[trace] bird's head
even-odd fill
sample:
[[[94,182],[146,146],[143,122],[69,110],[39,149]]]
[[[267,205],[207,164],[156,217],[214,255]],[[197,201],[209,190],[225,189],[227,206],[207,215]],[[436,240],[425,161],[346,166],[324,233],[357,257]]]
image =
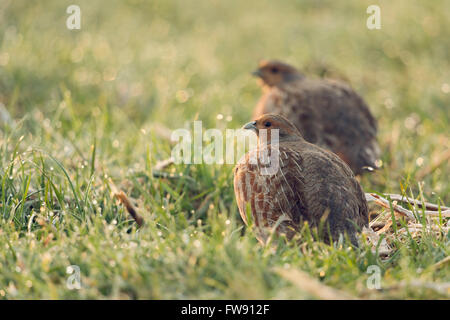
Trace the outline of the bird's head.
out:
[[[299,71],[293,67],[285,63],[275,60],[261,60],[258,69],[251,74],[258,77],[262,80],[263,84],[270,87],[277,86],[299,79],[303,77]]]
[[[275,114],[264,114],[257,119],[250,122],[243,126],[243,129],[251,130],[255,132],[258,137],[259,142],[262,138],[266,139],[266,143],[269,144],[271,143],[273,134],[273,130],[278,130],[278,141],[291,141],[303,139],[301,134],[294,124],[287,119],[283,116]],[[267,134],[261,135],[264,129]]]

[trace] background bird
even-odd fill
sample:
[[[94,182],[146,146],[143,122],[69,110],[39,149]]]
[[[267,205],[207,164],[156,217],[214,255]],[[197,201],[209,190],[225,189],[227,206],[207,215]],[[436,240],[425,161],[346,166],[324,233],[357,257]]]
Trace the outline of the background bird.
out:
[[[281,62],[272,60],[273,61],[262,61],[254,74],[262,80],[263,94],[254,111],[254,119],[264,114],[273,113],[284,115],[293,122],[307,141],[332,151],[348,164],[356,175],[361,174],[366,170],[371,171],[376,168],[379,155],[379,147],[376,140],[377,124],[367,105],[361,97],[346,84],[338,81],[325,79],[318,80],[307,78],[292,66]]]
[[[284,233],[290,239],[298,232],[304,221],[308,221],[309,225],[313,227],[319,227],[322,220],[324,227],[323,239],[328,242],[330,235],[333,240],[337,240],[341,234],[347,234],[353,244],[357,245],[356,234],[359,228],[368,225],[368,210],[364,192],[350,169],[339,157],[332,153],[308,142],[304,139],[293,123],[282,116],[273,114],[267,114],[244,126],[245,129],[254,130],[258,136],[259,143],[258,148],[247,153],[236,166],[234,172],[234,190],[241,217],[247,225],[246,211],[249,206],[256,229],[258,240],[264,243],[269,236],[271,229],[275,228],[277,233]],[[264,174],[261,163],[253,160],[263,158],[262,153],[278,154],[278,170],[273,174]],[[271,137],[274,129],[279,129],[279,142],[262,141],[261,136],[262,129],[266,129]]]

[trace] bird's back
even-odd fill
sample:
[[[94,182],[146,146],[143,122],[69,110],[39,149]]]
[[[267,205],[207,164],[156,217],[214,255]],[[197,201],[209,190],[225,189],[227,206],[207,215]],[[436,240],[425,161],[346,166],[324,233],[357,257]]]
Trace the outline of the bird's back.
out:
[[[246,209],[249,204],[257,225],[261,225],[269,219],[267,227],[273,227],[281,216],[286,217],[286,222],[280,223],[280,228],[284,229],[284,233],[293,235],[293,230],[299,229],[301,221],[308,221],[311,226],[318,226],[324,214],[328,214],[326,221],[330,224],[331,235],[335,238],[340,234],[348,233],[353,243],[356,243],[355,234],[356,230],[354,222],[358,228],[367,224],[367,206],[364,194],[349,167],[335,155],[303,140],[279,144],[279,170],[272,176],[261,175],[258,166],[249,164],[248,160],[250,156],[236,167],[234,181],[236,196],[241,215],[245,221]]]

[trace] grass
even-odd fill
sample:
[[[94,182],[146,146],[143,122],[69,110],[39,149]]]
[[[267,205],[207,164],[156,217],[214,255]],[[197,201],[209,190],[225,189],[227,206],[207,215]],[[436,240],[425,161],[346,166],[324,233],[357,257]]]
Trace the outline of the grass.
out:
[[[366,99],[379,122],[379,141],[382,148],[383,169],[362,179],[361,183],[366,192],[405,193],[427,201],[449,205],[450,197],[449,137],[450,67],[449,53],[450,5],[449,1],[381,1],[382,30],[366,29],[366,8],[374,1],[282,1],[158,1],[76,1],[82,12],[81,30],[69,30],[65,27],[66,9],[74,1],[47,1],[3,0],[0,5],[0,265],[0,299],[81,299],[85,298],[194,299],[294,299],[314,297],[278,271],[303,270],[323,284],[361,298],[449,298],[448,294],[412,282],[439,284],[450,282],[449,264],[435,265],[449,255],[450,234],[424,232],[420,238],[393,237],[394,254],[383,260],[366,244],[355,250],[344,244],[332,246],[311,240],[306,229],[302,246],[281,241],[275,246],[261,247],[250,229],[243,226],[234,199],[231,165],[177,165],[164,170],[176,176],[158,179],[152,175],[152,166],[170,156],[172,146],[156,123],[172,129],[191,126],[194,119],[202,120],[204,128],[238,128],[248,120],[261,91],[249,74],[259,58],[276,57],[297,65],[312,77],[328,76],[347,80]],[[139,231],[112,195],[117,186],[135,200],[147,223]],[[82,289],[70,291],[66,285],[68,265],[80,266]],[[378,265],[382,272],[381,291],[367,288],[368,266]]]

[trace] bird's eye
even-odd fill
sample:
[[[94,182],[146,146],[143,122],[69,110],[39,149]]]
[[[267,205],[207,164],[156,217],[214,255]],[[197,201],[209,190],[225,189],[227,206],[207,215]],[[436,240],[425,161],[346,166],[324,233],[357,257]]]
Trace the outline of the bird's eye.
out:
[[[270,127],[271,126],[271,122],[267,121],[267,123],[266,121],[264,125],[266,126],[264,127]]]
[[[279,69],[275,67],[273,67],[272,69],[271,67],[271,72],[274,73],[274,74],[279,72]]]

